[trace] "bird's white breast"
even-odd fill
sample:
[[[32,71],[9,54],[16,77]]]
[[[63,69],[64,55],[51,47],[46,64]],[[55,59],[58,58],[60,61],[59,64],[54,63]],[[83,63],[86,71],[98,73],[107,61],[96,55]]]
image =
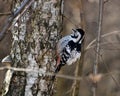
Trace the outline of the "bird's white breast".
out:
[[[73,50],[71,53],[71,57],[68,59],[67,64],[70,65],[74,63],[75,63],[76,60],[80,58],[81,54],[81,53],[76,52],[78,51]]]

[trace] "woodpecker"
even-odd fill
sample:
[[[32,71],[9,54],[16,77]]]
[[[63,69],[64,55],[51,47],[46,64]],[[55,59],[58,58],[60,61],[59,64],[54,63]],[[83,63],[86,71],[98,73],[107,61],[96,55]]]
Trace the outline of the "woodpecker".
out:
[[[66,36],[62,38],[58,41],[57,48],[57,59],[54,72],[55,74],[59,72],[62,66],[64,66],[66,64],[70,65],[76,61],[76,60],[80,58],[81,54],[81,45],[84,38],[84,33],[85,33],[82,29],[78,28],[79,29],[72,29],[72,34]],[[52,79],[56,78],[55,77],[55,75],[54,75]]]

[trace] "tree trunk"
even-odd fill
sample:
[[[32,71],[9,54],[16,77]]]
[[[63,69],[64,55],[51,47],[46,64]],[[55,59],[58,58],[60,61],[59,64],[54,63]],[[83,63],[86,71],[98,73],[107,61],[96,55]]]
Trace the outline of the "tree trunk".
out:
[[[61,0],[35,0],[31,7],[26,11],[23,15],[12,28],[13,41],[12,44],[11,52],[10,56],[11,56],[13,62],[12,67],[23,68],[27,69],[24,71],[14,71],[11,80],[10,84],[9,89],[6,96],[49,96],[53,95],[54,91],[54,88],[52,87],[51,91],[50,88],[53,84],[51,83],[50,78],[46,73],[48,72],[52,72],[52,67],[54,66],[55,62],[55,50],[56,42],[57,42],[60,35],[59,34],[61,30],[62,19],[60,13]],[[21,0],[16,0],[14,3],[14,8],[12,9],[16,10],[22,5]]]

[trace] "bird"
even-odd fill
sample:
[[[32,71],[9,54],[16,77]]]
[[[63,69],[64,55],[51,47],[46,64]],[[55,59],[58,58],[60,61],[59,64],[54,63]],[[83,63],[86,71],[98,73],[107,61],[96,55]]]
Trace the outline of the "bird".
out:
[[[77,61],[77,58],[78,60],[81,56],[81,45],[84,38],[84,34],[85,34],[84,30],[80,28],[75,28],[77,29],[72,29],[72,33],[68,35],[63,37],[59,40],[57,44],[56,51],[57,58],[54,72],[55,74],[59,72],[62,66],[67,65],[65,64],[70,65]],[[52,78],[53,81],[55,79],[55,75],[53,75]]]

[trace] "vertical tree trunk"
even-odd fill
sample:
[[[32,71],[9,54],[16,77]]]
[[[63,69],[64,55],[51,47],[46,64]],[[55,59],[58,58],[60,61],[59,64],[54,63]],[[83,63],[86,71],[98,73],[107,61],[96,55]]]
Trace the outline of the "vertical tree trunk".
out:
[[[52,95],[54,90],[48,90],[51,85],[50,81],[49,76],[45,76],[46,72],[50,72],[52,71],[51,69],[52,67],[55,63],[55,58],[54,60],[55,54],[55,47],[56,43],[58,40],[61,29],[62,20],[60,14],[60,12],[61,0],[35,0],[33,4],[30,9],[26,12],[12,28],[13,41],[10,55],[12,59],[13,63],[12,67],[25,68],[27,68],[25,72],[22,71],[18,72],[14,71],[7,96],[50,96]],[[21,4],[20,0],[16,0],[14,10],[18,10],[17,9]],[[32,69],[32,71],[27,71],[27,69]]]

